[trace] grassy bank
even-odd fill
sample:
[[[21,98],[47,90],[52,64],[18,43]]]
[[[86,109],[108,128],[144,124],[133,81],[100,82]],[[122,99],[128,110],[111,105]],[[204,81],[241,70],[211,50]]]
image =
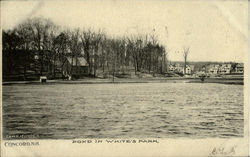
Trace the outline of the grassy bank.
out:
[[[203,81],[202,82],[199,78],[195,78],[175,77],[163,78],[159,77],[155,77],[153,78],[115,78],[114,80],[111,78],[104,78],[106,79],[100,78],[87,78],[75,80],[47,80],[47,83],[45,84],[92,84],[111,83],[215,83],[230,84],[234,84],[243,85],[244,83],[244,79],[242,78],[207,78]],[[9,82],[5,82],[1,83],[4,85],[21,84],[42,84],[38,81],[11,81]]]

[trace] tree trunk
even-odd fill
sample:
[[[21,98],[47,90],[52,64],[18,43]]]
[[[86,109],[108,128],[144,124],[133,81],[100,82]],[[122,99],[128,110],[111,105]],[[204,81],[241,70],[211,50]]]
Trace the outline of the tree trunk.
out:
[[[53,77],[55,80],[56,74],[56,55],[54,55],[54,59],[53,72]]]
[[[137,65],[135,57],[134,58],[134,66],[135,74],[136,76],[137,66]]]
[[[107,66],[108,74],[110,72],[109,69],[109,62],[107,60]]]
[[[105,66],[105,61],[104,52],[103,51],[105,50],[102,50],[102,64],[103,74],[105,70],[105,67],[104,69]]]
[[[151,71],[151,55],[150,53],[149,64],[149,75]]]
[[[29,53],[27,51],[23,54],[25,54],[24,58],[25,56],[24,63],[24,80],[26,80],[26,75],[27,67],[26,67],[28,62],[27,59],[27,54],[25,53]]]
[[[113,81],[114,83],[114,79],[116,67],[116,56],[115,58],[113,70]]]
[[[26,69],[27,71],[26,67],[27,69],[26,64],[27,64],[25,60],[24,67],[24,80],[26,80]]]
[[[77,59],[77,54],[75,57],[75,65],[76,63],[75,68],[75,73],[78,77],[79,75],[79,71]]]
[[[140,71],[139,66],[139,61],[137,57],[136,58],[137,62],[136,60],[137,71]]]
[[[40,64],[41,64],[40,70],[40,74],[42,77],[43,73],[43,54],[42,51],[40,56],[41,56]]]
[[[71,66],[71,77],[73,74],[73,57],[74,59],[73,55],[73,53],[71,59],[72,59]]]
[[[186,57],[184,60],[184,75],[186,75]]]
[[[103,74],[105,71],[105,63],[103,61],[102,66]]]
[[[94,57],[94,77],[96,77],[96,67],[97,69],[96,65],[97,67],[96,62],[96,57]]]

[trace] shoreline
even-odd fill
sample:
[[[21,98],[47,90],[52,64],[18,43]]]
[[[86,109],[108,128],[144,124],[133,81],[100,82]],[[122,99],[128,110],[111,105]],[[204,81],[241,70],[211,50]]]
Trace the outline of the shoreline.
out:
[[[49,80],[48,79],[46,83],[43,84],[111,84],[130,83],[214,83],[227,84],[240,85],[244,85],[244,79],[242,78],[207,78],[203,81],[200,80],[200,78],[175,78],[171,77],[173,78],[114,78],[114,83],[112,78],[105,79],[101,78],[89,78],[74,80]],[[7,85],[26,84],[41,84],[38,79],[37,81],[4,81],[3,80],[2,85]]]

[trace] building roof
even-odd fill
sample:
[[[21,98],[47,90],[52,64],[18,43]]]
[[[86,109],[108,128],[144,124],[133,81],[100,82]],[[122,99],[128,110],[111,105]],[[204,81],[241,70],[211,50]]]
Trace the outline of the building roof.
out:
[[[244,67],[244,64],[243,63],[239,63],[235,66],[238,67]]]
[[[195,66],[194,65],[190,65],[190,67],[193,71]]]
[[[222,64],[221,67],[231,67],[231,64],[230,64],[224,63],[226,64]]]
[[[73,66],[77,66],[75,65],[82,66],[88,66],[88,64],[84,57],[79,57],[76,59],[77,58],[73,58]],[[72,58],[71,57],[67,57],[68,62],[72,65]],[[77,65],[76,63],[77,60]]]

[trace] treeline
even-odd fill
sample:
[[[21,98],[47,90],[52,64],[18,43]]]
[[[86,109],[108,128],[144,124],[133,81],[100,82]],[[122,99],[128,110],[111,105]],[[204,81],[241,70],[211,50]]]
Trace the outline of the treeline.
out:
[[[63,67],[66,61],[65,57],[69,57],[72,59],[71,66],[79,66],[76,59],[80,57],[84,57],[88,65],[88,75],[97,76],[97,71],[108,74],[115,75],[119,73],[125,74],[129,69],[133,68],[134,73],[143,72],[150,73],[154,75],[157,73],[163,73],[166,71],[167,59],[167,53],[164,47],[158,41],[156,35],[144,35],[140,34],[131,36],[117,37],[112,37],[101,30],[97,31],[90,29],[76,29],[72,30],[68,29],[63,29],[56,25],[50,19],[34,18],[27,20],[10,30],[2,30],[3,52],[3,75],[10,75],[14,73],[22,73],[25,80],[28,72],[32,70],[32,66],[35,74],[40,75],[48,75],[54,78],[58,69],[63,76]],[[73,67],[69,74],[73,75]]]

